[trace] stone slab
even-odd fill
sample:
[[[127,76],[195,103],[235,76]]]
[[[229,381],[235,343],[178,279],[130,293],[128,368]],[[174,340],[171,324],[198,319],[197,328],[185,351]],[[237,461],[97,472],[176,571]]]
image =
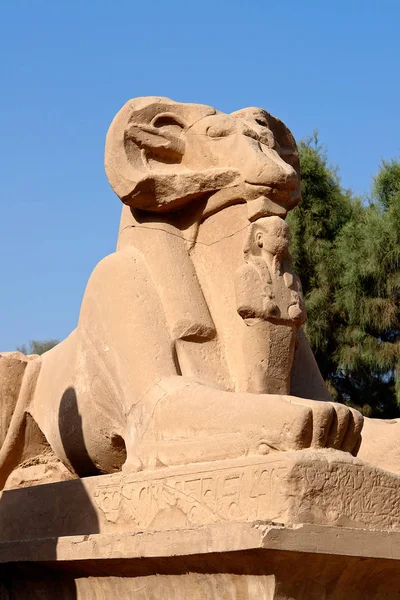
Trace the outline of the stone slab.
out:
[[[24,599],[103,600],[113,597],[143,600],[343,600],[397,600],[400,596],[400,535],[399,476],[376,468],[339,451],[325,450],[318,452],[304,451],[133,473],[123,473],[4,491],[0,498],[0,600]]]
[[[399,562],[400,556],[400,532],[388,532],[309,524],[287,527],[264,522],[215,524],[187,529],[129,533],[99,534],[4,542],[0,543],[0,598],[5,600],[38,598],[48,600],[58,597],[68,600],[107,599],[111,597],[135,600],[296,600],[397,600],[400,596]]]
[[[267,456],[126,474],[122,473],[5,491],[0,495],[0,521],[1,541],[69,536],[73,535],[182,529],[233,521],[238,522],[270,521],[282,524],[310,523],[382,530],[400,530],[400,476],[374,467],[339,451],[325,450],[320,452],[304,451],[272,454]]]
[[[233,523],[215,524],[187,529],[131,533],[97,534],[4,542],[0,542],[0,563],[20,562],[87,561],[128,560],[142,558],[157,558],[219,553],[240,552],[250,550],[269,550],[368,558],[384,559],[400,561],[400,532],[375,531],[318,525],[304,524],[285,526],[260,521],[249,523]]]

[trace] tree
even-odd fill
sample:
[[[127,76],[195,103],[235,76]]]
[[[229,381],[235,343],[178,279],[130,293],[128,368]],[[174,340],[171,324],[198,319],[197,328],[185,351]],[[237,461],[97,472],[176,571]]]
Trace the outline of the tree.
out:
[[[394,417],[399,415],[400,393],[399,385],[400,353],[400,163],[393,161],[382,165],[374,181],[371,200],[367,206],[359,205],[352,218],[344,227],[337,239],[337,252],[342,274],[336,297],[336,310],[341,314],[346,325],[338,334],[339,348],[337,356],[340,367],[335,379],[336,388],[340,390],[343,397],[362,409],[364,413],[374,416]]]
[[[335,400],[337,395],[331,384],[332,375],[336,373],[338,367],[336,356],[338,348],[337,330],[341,325],[334,306],[335,294],[339,286],[340,272],[335,256],[335,240],[346,223],[352,218],[352,199],[349,193],[342,190],[336,171],[328,166],[325,149],[319,144],[317,133],[310,138],[299,143],[302,183],[302,202],[289,214],[288,219],[292,233],[291,249],[293,257],[294,269],[300,276],[307,307],[308,319],[305,328],[322,374]]]
[[[41,340],[43,341],[35,340],[30,340],[28,347],[24,344],[16,349],[24,354],[36,354],[41,355],[49,350],[58,344],[60,340],[52,339],[47,340]]]
[[[387,418],[399,416],[400,324],[399,302],[400,294],[400,163],[393,161],[383,164],[374,182],[371,200],[363,203],[342,188],[336,170],[329,167],[325,151],[314,137],[299,144],[302,178],[302,201],[288,218],[292,228],[294,267],[302,279],[308,314],[306,331],[322,374],[335,400],[354,406],[367,415]]]

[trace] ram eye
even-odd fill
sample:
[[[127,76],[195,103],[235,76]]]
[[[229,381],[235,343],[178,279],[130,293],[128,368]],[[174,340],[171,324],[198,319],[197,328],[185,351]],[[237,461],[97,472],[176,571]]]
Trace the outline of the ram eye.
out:
[[[214,138],[223,137],[225,134],[225,130],[218,125],[217,126],[213,125],[209,127],[208,127],[206,131],[207,136],[210,137]]]
[[[231,118],[231,117],[223,115],[218,115],[211,117],[208,121],[209,124],[206,129],[206,135],[212,138],[220,138],[229,136],[234,134],[238,132],[237,124],[237,120]]]

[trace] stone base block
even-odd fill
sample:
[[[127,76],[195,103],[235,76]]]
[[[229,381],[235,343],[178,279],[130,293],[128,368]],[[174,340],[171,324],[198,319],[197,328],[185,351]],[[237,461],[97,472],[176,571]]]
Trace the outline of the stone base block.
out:
[[[120,474],[68,481],[3,492],[0,498],[0,599],[101,599],[105,598],[215,600],[375,600],[400,598],[400,477],[336,451],[309,452],[304,451],[131,474]]]
[[[400,597],[400,533],[371,531],[315,525],[278,526],[260,522],[215,524],[196,528],[131,534],[99,534],[0,543],[0,600],[51,600],[58,598],[65,600],[107,600],[111,598],[139,600],[396,600]]]
[[[374,467],[339,451],[327,450],[318,452],[304,451],[272,454],[268,456],[167,468],[129,474],[122,473],[61,482],[5,491],[0,495],[0,541],[99,533],[108,533],[192,527],[232,521],[252,522],[256,520],[270,521],[288,525],[299,523],[310,523],[387,530],[400,529],[400,476]]]

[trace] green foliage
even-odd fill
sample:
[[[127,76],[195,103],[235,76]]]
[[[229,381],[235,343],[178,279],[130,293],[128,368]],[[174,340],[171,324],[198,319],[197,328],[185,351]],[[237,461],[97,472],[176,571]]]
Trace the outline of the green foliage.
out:
[[[398,202],[398,199],[400,191],[400,162],[394,160],[387,162],[383,161],[380,171],[374,181],[373,188],[373,195],[377,201],[381,204],[383,208],[389,208],[391,204]]]
[[[28,347],[24,344],[16,349],[24,354],[36,354],[41,355],[48,351],[59,343],[59,340],[53,339],[48,340],[41,340],[43,341],[35,340],[30,340]]]
[[[298,207],[288,215],[288,221],[291,227],[292,237],[291,249],[294,263],[294,270],[300,275],[307,306],[308,320],[305,328],[323,377],[328,380],[337,368],[336,354],[337,350],[337,330],[340,324],[334,305],[334,297],[339,285],[340,273],[337,263],[333,259],[335,240],[339,232],[352,216],[352,203],[350,195],[342,191],[336,172],[328,166],[325,149],[319,145],[317,134],[309,139],[299,143],[302,183],[302,200]]]
[[[371,199],[367,205],[342,189],[336,172],[327,163],[326,153],[315,137],[299,144],[303,184],[301,203],[288,218],[292,228],[294,267],[302,279],[308,314],[306,330],[322,374],[335,400],[354,406],[369,416],[390,418],[399,415],[400,388],[400,162],[383,163],[374,182]]]
[[[342,394],[357,406],[365,407],[364,411],[377,416],[381,415],[386,417],[397,416],[400,399],[398,392],[398,378],[400,361],[400,164],[393,161],[383,164],[374,182],[372,199],[367,206],[360,206],[353,219],[347,223],[337,238],[337,256],[342,272],[340,286],[336,295],[336,309],[343,316],[345,323],[340,332],[337,358],[346,377],[339,378],[336,385],[342,389]]]

